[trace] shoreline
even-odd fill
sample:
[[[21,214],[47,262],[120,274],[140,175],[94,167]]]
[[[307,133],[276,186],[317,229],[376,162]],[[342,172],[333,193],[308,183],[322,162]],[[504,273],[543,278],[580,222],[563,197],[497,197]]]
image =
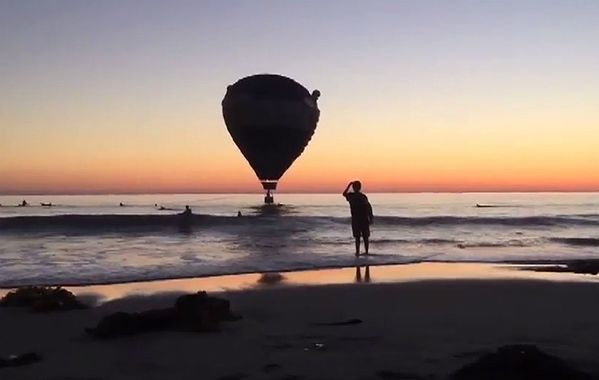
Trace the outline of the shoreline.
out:
[[[91,284],[64,284],[58,285],[77,294],[93,299],[95,304],[99,304],[134,295],[150,296],[161,293],[183,293],[201,290],[212,292],[249,291],[282,288],[318,287],[356,285],[360,283],[370,285],[394,285],[419,282],[453,281],[534,281],[599,284],[599,276],[569,272],[539,271],[539,267],[554,268],[557,263],[531,264],[461,262],[417,262],[402,264],[380,264],[371,265],[366,261],[357,261],[356,265],[333,268],[323,268],[307,270],[254,272],[211,276],[160,279],[144,281],[118,282]],[[19,287],[0,288],[0,297],[12,290]]]
[[[506,266],[523,269],[528,266],[566,266],[576,263],[589,263],[599,265],[599,259],[574,259],[570,260],[552,259],[488,261],[472,260],[455,261],[427,259],[404,262],[374,262],[371,264],[364,260],[377,256],[373,255],[368,257],[362,256],[356,259],[355,265],[349,265],[345,264],[321,266],[316,268],[312,267],[294,267],[277,270],[270,269],[258,271],[218,272],[214,273],[197,275],[163,276],[125,280],[116,280],[81,282],[42,282],[23,284],[16,284],[0,285],[0,296],[7,291],[21,287],[36,286],[84,287],[118,285],[159,282],[179,280],[188,280],[214,278],[250,275],[259,275],[273,273],[290,274],[290,273],[313,272],[353,268],[357,266],[384,267],[400,267],[421,264],[432,264],[479,265],[491,267]]]

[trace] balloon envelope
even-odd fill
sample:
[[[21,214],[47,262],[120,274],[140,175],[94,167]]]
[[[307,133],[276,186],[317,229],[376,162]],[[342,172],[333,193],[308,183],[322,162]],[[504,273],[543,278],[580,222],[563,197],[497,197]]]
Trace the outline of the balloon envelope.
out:
[[[320,93],[316,90],[311,94],[302,85],[291,79],[280,75],[262,74],[243,78],[228,87],[227,92],[222,102],[223,116],[229,133],[240,150],[255,172],[265,189],[275,189],[277,182],[294,161],[301,155],[314,133],[320,114],[316,101]]]

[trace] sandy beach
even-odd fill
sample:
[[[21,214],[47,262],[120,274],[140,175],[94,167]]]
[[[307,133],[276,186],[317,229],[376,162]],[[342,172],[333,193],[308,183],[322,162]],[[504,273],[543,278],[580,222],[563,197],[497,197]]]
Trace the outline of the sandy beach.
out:
[[[33,351],[42,356],[42,361],[24,367],[0,369],[0,379],[364,379],[398,378],[413,379],[445,379],[456,369],[503,345],[519,343],[535,344],[544,351],[562,358],[575,367],[590,373],[599,373],[599,303],[599,287],[592,276],[576,275],[564,281],[563,274],[512,271],[512,276],[492,265],[431,263],[390,267],[371,267],[368,279],[361,267],[358,277],[355,267],[328,272],[330,277],[347,275],[344,283],[314,285],[296,278],[319,278],[326,283],[327,271],[300,272],[283,275],[285,279],[280,285],[266,285],[255,282],[259,275],[232,276],[227,280],[220,278],[156,282],[149,288],[135,284],[72,288],[86,302],[105,301],[90,309],[34,315],[22,309],[0,308],[0,356]],[[159,332],[104,341],[93,340],[84,333],[84,328],[95,325],[103,315],[116,311],[136,311],[169,306],[181,291],[189,291],[195,281],[204,281],[205,288],[230,300],[234,310],[242,314],[243,320],[223,324],[221,331],[213,333]],[[321,324],[359,319],[362,323],[334,326]],[[452,267],[456,275],[454,279],[442,278]],[[420,277],[405,275],[409,272],[427,274]],[[486,270],[489,279],[475,279],[474,272],[484,278]],[[390,272],[396,272],[397,281],[392,281]]]

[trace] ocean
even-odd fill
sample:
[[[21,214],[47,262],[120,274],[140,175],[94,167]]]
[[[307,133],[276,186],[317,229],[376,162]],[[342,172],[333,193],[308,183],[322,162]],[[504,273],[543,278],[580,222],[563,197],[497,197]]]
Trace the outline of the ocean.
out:
[[[339,194],[277,194],[275,200],[282,205],[275,208],[263,208],[261,194],[79,195],[0,196],[0,288],[31,284],[85,284],[119,282],[226,274],[351,266],[357,263],[386,264],[426,261],[485,262],[542,261],[599,258],[599,193],[369,193],[375,216],[371,239],[371,256],[355,259],[347,201]],[[188,204],[194,212],[191,228],[182,228],[178,214]],[[23,199],[30,204],[26,207],[16,207]],[[40,203],[53,203],[50,208]]]

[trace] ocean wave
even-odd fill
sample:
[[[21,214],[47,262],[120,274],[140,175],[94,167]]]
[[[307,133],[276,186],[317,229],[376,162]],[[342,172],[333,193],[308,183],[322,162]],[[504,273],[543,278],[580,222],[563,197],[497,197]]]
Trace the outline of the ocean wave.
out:
[[[484,225],[515,226],[577,226],[582,225],[599,226],[599,220],[593,220],[579,217],[561,216],[533,216],[519,217],[513,216],[497,217],[459,216],[444,216],[412,217],[384,216],[382,217],[375,217],[375,223],[386,225],[411,226],[432,226],[463,225]]]
[[[575,246],[594,247],[599,247],[599,238],[578,238],[580,237],[572,238],[559,237],[557,238],[550,238],[551,241],[567,245]]]
[[[413,239],[391,238],[371,238],[369,243],[379,245],[407,245],[411,244],[420,245],[433,245],[454,244],[458,244],[462,242],[461,240],[434,238],[419,238]],[[316,239],[314,243],[322,245],[344,245],[353,240],[350,236],[346,238],[332,239]]]
[[[182,215],[101,215],[89,214],[87,215],[64,215],[42,216],[23,216],[0,218],[0,231],[5,230],[29,230],[34,229],[38,230],[71,229],[75,230],[84,229],[111,229],[120,230],[124,228],[131,229],[163,228],[168,227],[178,228],[185,225],[196,225],[217,224],[227,217],[223,217],[208,215],[196,215],[186,218]]]
[[[349,224],[350,217],[298,216],[286,214],[270,214],[250,215],[241,217],[198,214],[194,214],[187,218],[178,214],[159,215],[153,214],[131,215],[111,215],[101,214],[37,216],[20,216],[0,218],[0,231],[37,230],[41,231],[50,230],[114,230],[118,231],[141,230],[156,230],[186,227],[199,227],[249,225],[254,227],[263,224],[283,226],[308,226],[313,225],[318,228],[323,228],[327,224]],[[498,217],[458,216],[438,216],[416,217],[390,216],[375,216],[375,224],[383,226],[412,227],[447,227],[463,225],[528,227],[543,226],[599,226],[599,220],[578,217],[564,216],[538,216],[518,217],[512,216]],[[426,243],[446,243],[446,241],[429,241]]]
[[[522,240],[514,239],[505,241],[487,242],[463,242],[456,244],[456,247],[461,249],[472,248],[496,248],[519,247],[529,247],[535,245],[531,242]]]

